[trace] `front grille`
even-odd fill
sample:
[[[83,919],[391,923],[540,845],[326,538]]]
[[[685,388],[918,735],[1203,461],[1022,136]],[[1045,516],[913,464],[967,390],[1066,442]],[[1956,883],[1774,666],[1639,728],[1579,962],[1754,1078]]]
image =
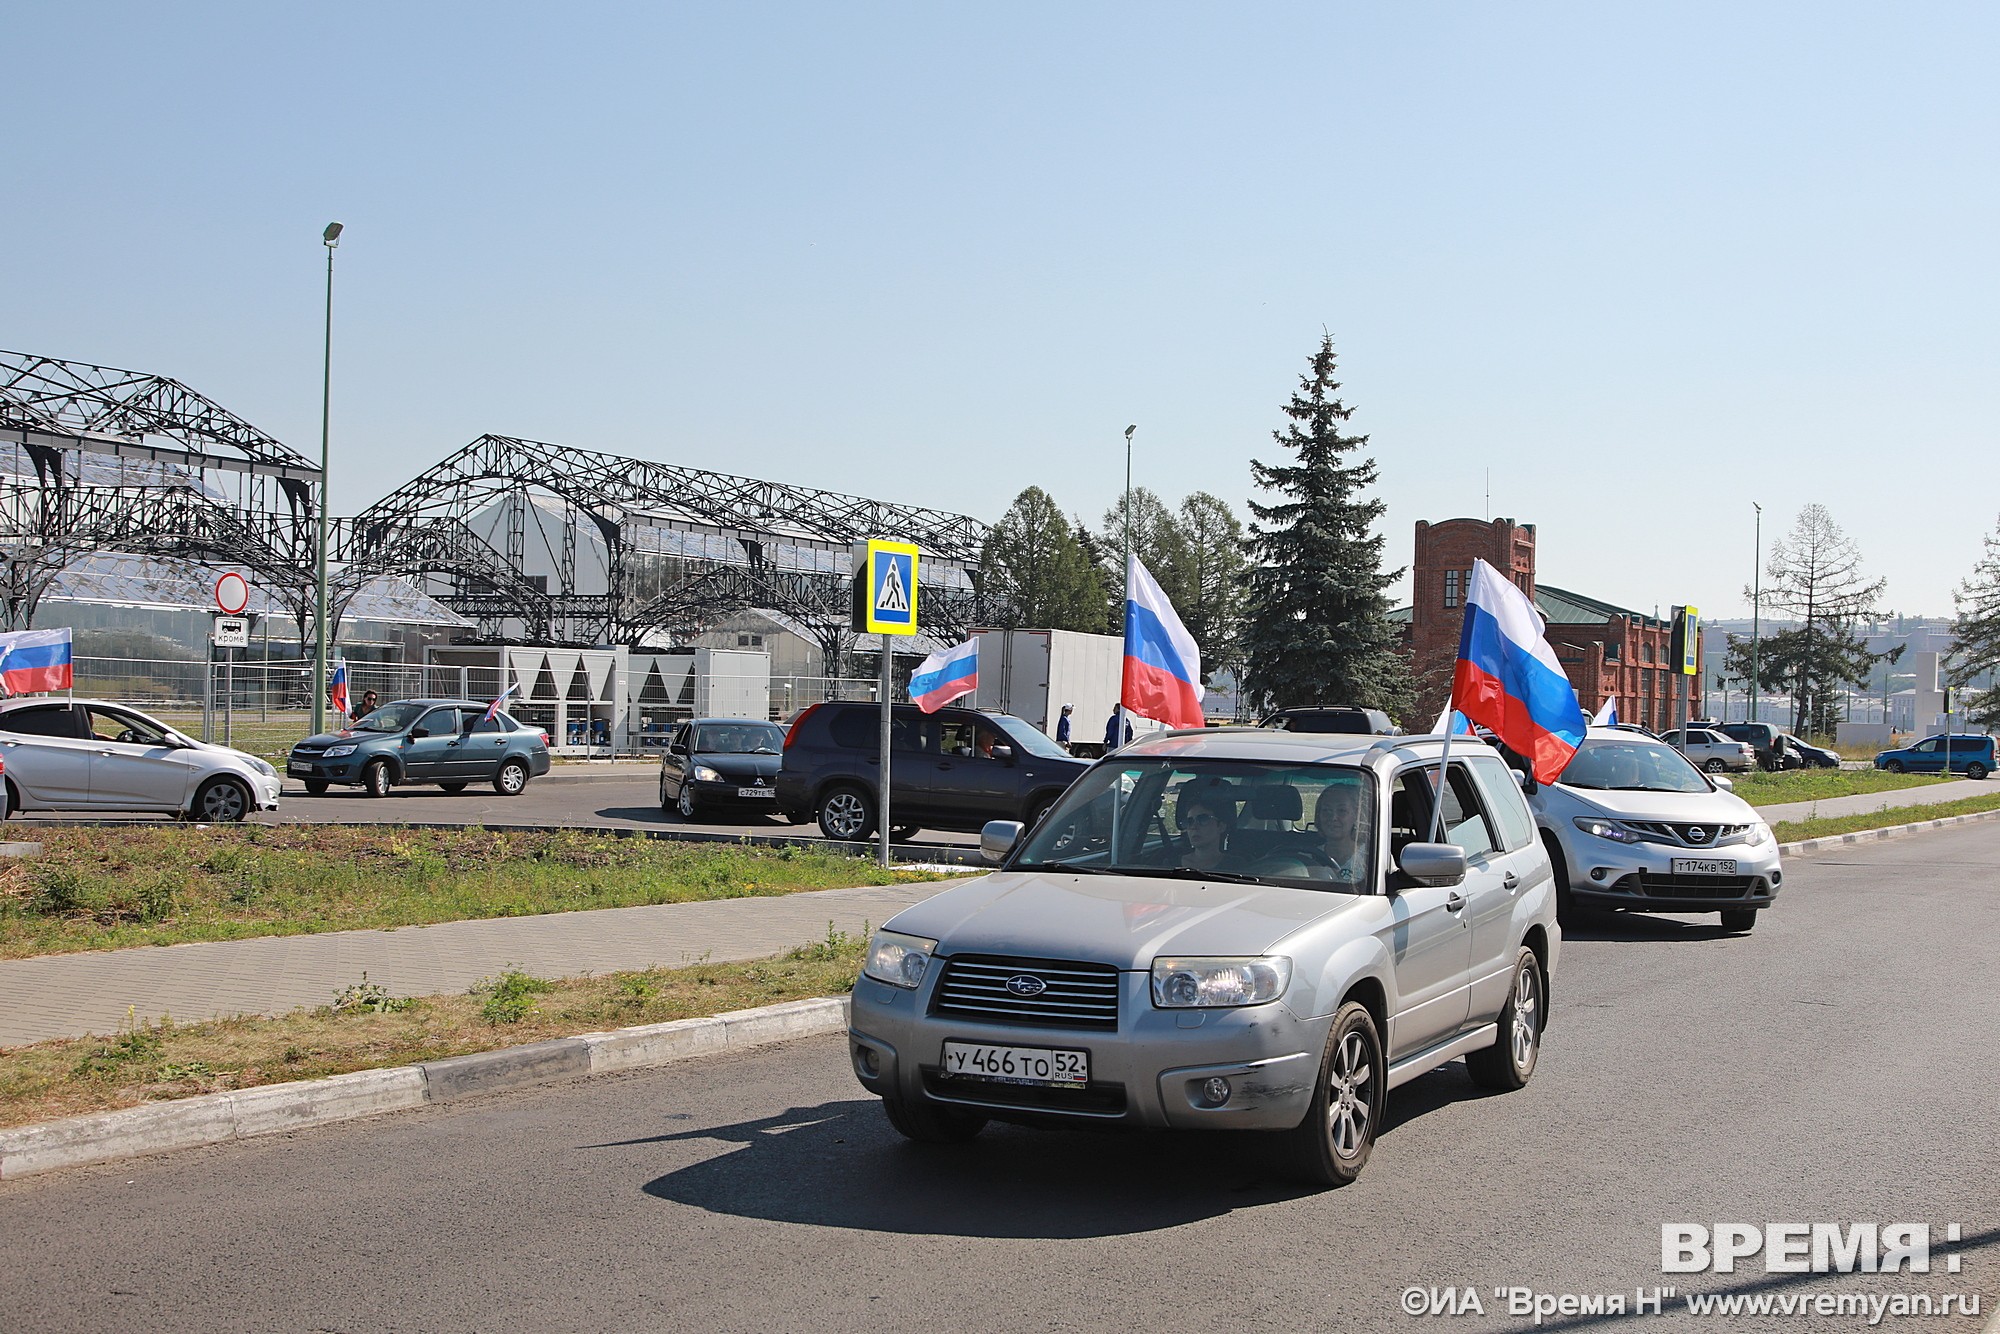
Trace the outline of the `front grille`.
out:
[[[1639,872],[1621,879],[1616,888],[1626,892],[1634,892],[1646,896],[1668,898],[1740,899],[1762,888],[1760,878],[1748,876],[1675,875],[1647,872]]]
[[[1652,841],[1697,848],[1706,848],[1720,845],[1741,837],[1751,827],[1746,824],[1720,824],[1700,822],[1682,822],[1622,820],[1627,827],[1646,836]]]
[[[960,956],[948,960],[933,1003],[933,1013],[969,1017],[992,1023],[1040,1025],[1116,1030],[1118,1023],[1119,972],[1108,965],[988,956]],[[1020,994],[1026,983],[1010,991],[1009,979],[1039,980],[1043,988],[1033,996]]]
[[[1082,1089],[1018,1084],[946,1076],[937,1067],[923,1066],[921,1070],[926,1092],[943,1100],[971,1102],[1036,1110],[1117,1116],[1125,1111],[1127,1102],[1124,1084],[1112,1081],[1090,1081]]]

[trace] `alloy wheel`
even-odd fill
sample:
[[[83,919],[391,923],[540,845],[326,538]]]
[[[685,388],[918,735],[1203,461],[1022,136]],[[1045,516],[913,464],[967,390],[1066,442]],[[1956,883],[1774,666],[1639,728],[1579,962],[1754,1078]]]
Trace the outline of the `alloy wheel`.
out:
[[[1539,1005],[1539,971],[1532,959],[1523,958],[1516,974],[1513,1012],[1510,1036],[1510,1052],[1517,1069],[1525,1070],[1533,1066],[1540,1030]]]
[[[210,822],[234,822],[242,820],[247,813],[247,800],[241,788],[231,782],[224,781],[212,784],[201,793],[198,805],[198,819]]]
[[[857,794],[843,791],[834,794],[826,799],[823,809],[828,832],[835,838],[848,839],[856,837],[867,821],[866,803]]]
[[[1368,1144],[1373,1101],[1370,1083],[1374,1073],[1367,1046],[1361,1033],[1349,1031],[1339,1042],[1329,1071],[1328,1128],[1334,1151],[1344,1158],[1352,1158]]]

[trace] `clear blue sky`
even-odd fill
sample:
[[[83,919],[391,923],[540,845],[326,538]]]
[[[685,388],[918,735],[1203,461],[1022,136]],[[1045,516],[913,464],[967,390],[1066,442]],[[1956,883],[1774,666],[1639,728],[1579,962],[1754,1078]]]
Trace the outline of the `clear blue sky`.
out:
[[[1355,426],[1374,437],[1392,563],[1409,560],[1412,522],[1485,511],[1538,523],[1543,579],[1638,608],[1689,600],[1720,616],[1744,610],[1756,498],[1768,541],[1814,500],[1849,528],[1896,610],[1942,614],[2000,511],[1997,237],[2000,233],[2000,11],[1989,5],[630,5],[177,5],[18,5],[7,18],[0,346],[173,374],[311,455],[317,453],[324,223],[344,221],[335,303],[334,508],[351,512],[486,430],[963,510],[991,521],[1030,482],[1094,523],[1122,486],[1122,429],[1138,423],[1137,479],[1170,498],[1206,488],[1237,505],[1322,326],[1335,333]]]

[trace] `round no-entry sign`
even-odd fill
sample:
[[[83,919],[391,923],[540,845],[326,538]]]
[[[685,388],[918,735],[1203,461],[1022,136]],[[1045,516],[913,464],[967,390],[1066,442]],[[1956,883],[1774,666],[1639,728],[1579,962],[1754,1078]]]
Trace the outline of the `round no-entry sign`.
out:
[[[231,572],[223,574],[217,581],[214,589],[217,606],[225,613],[233,616],[242,613],[247,607],[249,599],[249,587],[241,575]]]

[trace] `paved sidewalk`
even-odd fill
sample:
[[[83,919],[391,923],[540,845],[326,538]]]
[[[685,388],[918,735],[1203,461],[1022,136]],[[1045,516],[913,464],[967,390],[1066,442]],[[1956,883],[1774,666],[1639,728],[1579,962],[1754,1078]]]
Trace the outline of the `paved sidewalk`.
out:
[[[1923,786],[1812,801],[1757,807],[1758,811],[1768,823],[1870,813],[1889,808],[1915,807],[1946,803],[1971,797],[2000,793],[2000,783],[1992,780],[1957,780]]]
[[[854,934],[943,889],[950,881],[807,892],[784,896],[611,909],[400,928],[92,952],[0,962],[0,1048],[86,1033],[111,1034],[127,1021],[128,1008],[141,1019],[156,1020],[166,1013],[181,1023],[237,1014],[274,1014],[330,1003],[337,991],[362,976],[400,996],[458,992],[512,964],[544,977],[765,957],[824,937],[829,925]]]

